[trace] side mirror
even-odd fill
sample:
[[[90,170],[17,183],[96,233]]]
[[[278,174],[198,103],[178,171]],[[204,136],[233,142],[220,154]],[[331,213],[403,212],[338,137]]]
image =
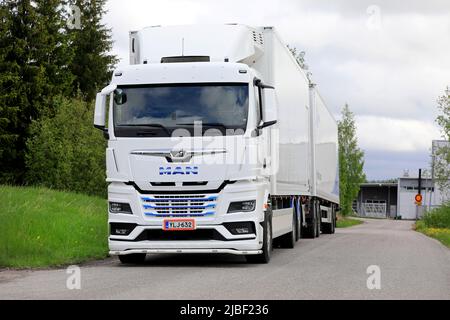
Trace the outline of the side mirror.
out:
[[[94,119],[94,126],[97,127],[105,127],[106,117],[106,96],[101,93],[97,93],[96,98],[95,108]]]
[[[94,127],[103,131],[105,136],[106,138],[107,136],[107,128],[105,128],[106,120],[106,97],[110,94],[115,90],[116,90],[117,86],[116,84],[111,84],[103,89],[101,92],[97,93],[96,98],[94,118]]]
[[[278,118],[277,113],[277,105],[275,92],[274,88],[270,87],[267,87],[263,89],[263,116],[262,114],[263,121],[262,125],[259,126],[258,129],[262,129],[273,125],[277,123]]]
[[[127,101],[127,96],[122,89],[116,89],[114,92],[114,101],[116,105],[121,105],[126,103]]]

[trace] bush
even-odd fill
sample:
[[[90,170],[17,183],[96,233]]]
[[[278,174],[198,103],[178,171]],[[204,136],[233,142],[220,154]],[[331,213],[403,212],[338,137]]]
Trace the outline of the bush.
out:
[[[450,228],[450,203],[447,203],[438,208],[432,210],[424,215],[423,220],[424,224],[428,227],[435,228]]]
[[[66,190],[101,196],[106,196],[105,168],[105,153],[106,143],[100,131],[93,128],[93,122],[94,104],[85,102],[79,99],[70,99],[58,97],[54,99],[56,113],[54,117],[43,118],[32,123],[30,137],[27,142],[26,164],[27,168],[26,179],[26,184],[40,185],[55,189]]]

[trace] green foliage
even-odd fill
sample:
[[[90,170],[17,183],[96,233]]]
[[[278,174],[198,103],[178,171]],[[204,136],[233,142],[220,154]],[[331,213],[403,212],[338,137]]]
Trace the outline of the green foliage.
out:
[[[88,103],[75,98],[69,99],[58,97],[55,101],[56,116],[52,117],[46,117],[34,122],[31,127],[31,137],[27,142],[28,151],[26,155],[27,174],[26,179],[27,183],[63,190],[69,190],[93,195],[106,196],[105,169],[105,154],[106,143],[101,133],[92,127],[93,103]]]
[[[340,192],[340,198],[341,214],[345,216],[352,213],[352,203],[356,198],[359,192],[360,184],[366,180],[363,170],[364,162],[364,152],[359,149],[358,147],[356,135],[356,127],[353,114],[349,109],[348,105],[345,105],[342,111],[342,119],[338,124],[339,156]]]
[[[437,122],[442,129],[444,138],[448,141],[450,141],[450,89],[448,86],[445,91],[444,95],[438,98],[438,108],[441,113],[437,118]]]
[[[69,32],[72,38],[72,45],[75,55],[70,68],[72,72],[76,77],[73,86],[74,92],[80,90],[87,101],[93,100],[98,90],[108,84],[111,79],[111,72],[114,66],[118,61],[115,56],[108,54],[112,47],[112,41],[110,36],[111,30],[107,28],[101,22],[103,16],[105,12],[103,8],[106,0],[69,0],[70,3],[79,7],[81,11],[81,30],[74,29]]]
[[[449,143],[446,144],[440,142],[440,147],[433,150],[433,161],[434,177],[444,199],[450,199],[450,88],[447,87],[443,96],[438,98],[438,109],[441,113],[436,120],[438,124],[441,128],[444,139]]]
[[[23,184],[25,175],[25,156],[26,142],[31,135],[30,126],[32,122],[43,117],[53,117],[57,111],[58,102],[53,100],[60,95],[77,97],[80,91],[85,101],[91,101],[97,90],[105,85],[110,79],[110,70],[117,59],[108,53],[111,48],[110,32],[101,22],[105,0],[1,0],[0,5],[0,183]],[[81,30],[67,30],[68,15],[66,9],[68,3],[80,5],[82,17]]]
[[[60,1],[54,0],[42,0],[38,1],[22,0],[5,0],[0,3],[0,148],[0,182],[17,183],[22,183],[25,166],[24,156],[25,152],[25,142],[29,135],[29,127],[32,120],[53,112],[50,101],[54,95],[69,92],[73,78],[68,68],[70,62],[71,52],[66,34],[61,31],[65,13]]]
[[[416,222],[416,230],[423,233],[428,236],[434,238],[438,240],[445,245],[450,248],[450,201],[440,207],[432,210],[424,215],[421,221]]]
[[[28,268],[33,267],[43,267],[79,263],[87,260],[104,258],[108,255],[107,242],[108,231],[107,218],[107,203],[104,199],[73,193],[68,193],[38,188],[0,186],[0,218],[2,222],[0,226],[0,267]]]
[[[425,224],[427,227],[440,228],[449,228],[450,230],[450,202],[446,204],[445,204],[438,208],[434,209],[429,212],[426,213],[422,219]]]

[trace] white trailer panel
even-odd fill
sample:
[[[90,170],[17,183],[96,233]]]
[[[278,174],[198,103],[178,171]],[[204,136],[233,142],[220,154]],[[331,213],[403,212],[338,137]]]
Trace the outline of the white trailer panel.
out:
[[[265,56],[267,67],[259,70],[263,75],[263,79],[275,87],[278,103],[278,123],[277,127],[279,131],[279,168],[275,178],[276,183],[272,194],[281,195],[310,195],[309,180],[309,99],[308,79],[293,57],[289,50],[273,28],[264,28],[265,42]]]
[[[333,116],[329,111],[326,106],[316,87],[313,85],[311,95],[312,99],[311,104],[314,110],[311,124],[312,128],[315,152],[314,161],[315,175],[314,179],[315,187],[315,196],[331,201],[335,203],[339,203],[339,177],[338,154],[338,131],[337,124]]]

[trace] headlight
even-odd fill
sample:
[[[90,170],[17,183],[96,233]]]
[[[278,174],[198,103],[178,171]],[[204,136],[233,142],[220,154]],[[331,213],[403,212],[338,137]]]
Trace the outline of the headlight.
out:
[[[248,200],[250,201],[246,201],[234,202],[230,203],[228,210],[228,213],[241,212],[250,212],[255,210],[256,204],[256,200]]]
[[[132,214],[132,211],[130,205],[127,203],[109,202],[109,209],[111,213],[116,213]]]

